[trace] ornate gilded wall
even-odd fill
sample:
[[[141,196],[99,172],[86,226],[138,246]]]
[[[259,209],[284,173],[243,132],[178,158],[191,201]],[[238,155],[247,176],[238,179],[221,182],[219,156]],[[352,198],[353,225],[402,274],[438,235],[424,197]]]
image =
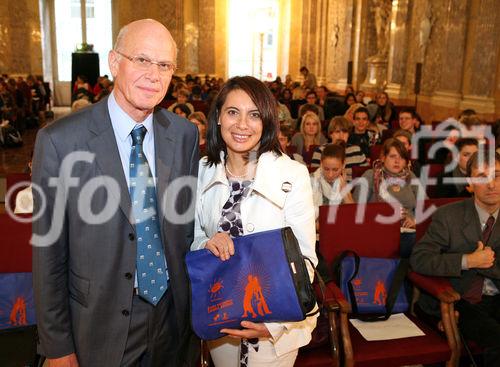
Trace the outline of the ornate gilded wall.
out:
[[[414,88],[417,63],[423,63],[421,89],[418,98],[418,110],[428,120],[440,119],[457,114],[460,109],[473,108],[489,120],[500,116],[500,11],[500,0],[303,0],[303,16],[298,19],[292,19],[292,23],[300,23],[302,30],[300,40],[300,63],[307,65],[320,81],[334,89],[344,90],[347,77],[347,62],[352,62],[352,80],[354,88],[363,88],[373,93],[385,86],[391,97],[400,103],[413,105],[415,100]],[[367,83],[370,72],[370,59],[386,67],[377,86]],[[390,36],[388,52],[380,52],[379,48],[384,44],[384,28]],[[322,15],[326,9],[327,16]],[[324,58],[324,62],[317,58]]]
[[[416,63],[423,63],[421,90],[418,100],[418,109],[428,120],[444,118],[464,108],[474,108],[488,118],[500,116],[500,10],[500,0],[280,0],[280,7],[290,13],[280,18],[288,23],[280,26],[280,32],[290,32],[281,36],[288,44],[280,46],[279,74],[289,73],[297,80],[300,66],[305,65],[318,76],[318,81],[335,89],[344,90],[348,77],[348,63],[352,65],[352,82],[355,88],[363,87],[372,92],[384,85],[392,98],[402,103],[411,104],[415,102],[414,87]],[[178,63],[180,73],[214,74],[225,77],[227,72],[227,0],[113,0],[113,32],[115,37],[120,27],[133,20],[148,17],[161,21],[169,28],[179,47]],[[1,0],[0,5],[0,72],[42,74],[41,41],[38,0]],[[370,62],[374,58],[385,68],[379,84],[375,86],[367,84],[367,75],[371,75]],[[380,52],[380,48],[388,38],[387,52]]]
[[[10,74],[42,74],[42,60],[40,22],[38,7],[38,0],[2,0],[0,3],[0,72]]]

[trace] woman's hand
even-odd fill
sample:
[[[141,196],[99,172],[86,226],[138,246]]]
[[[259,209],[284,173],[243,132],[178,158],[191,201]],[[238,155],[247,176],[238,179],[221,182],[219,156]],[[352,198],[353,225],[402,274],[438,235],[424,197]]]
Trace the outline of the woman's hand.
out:
[[[219,257],[223,261],[228,260],[235,252],[234,245],[233,241],[227,233],[217,233],[210,239],[209,239],[205,245],[205,248],[212,252],[215,256]]]
[[[402,227],[405,228],[415,229],[416,227],[416,222],[414,217],[410,215],[406,215],[403,220],[402,223]]]
[[[267,328],[264,323],[255,323],[248,321],[242,321],[241,325],[244,329],[241,330],[237,329],[223,329],[219,331],[222,333],[227,333],[230,337],[239,339],[244,338],[244,339],[259,338],[271,338],[272,336]]]

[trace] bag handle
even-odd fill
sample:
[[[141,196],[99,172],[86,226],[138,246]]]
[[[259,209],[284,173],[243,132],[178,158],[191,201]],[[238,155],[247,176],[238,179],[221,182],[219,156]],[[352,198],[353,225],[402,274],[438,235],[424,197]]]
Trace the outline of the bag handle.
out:
[[[304,260],[310,264],[314,272],[319,284],[320,290],[322,297],[323,301],[325,299],[326,287],[325,283],[322,277],[314,265],[314,264],[311,259],[305,256],[302,256]],[[308,317],[316,314],[320,312],[320,308],[318,306],[316,310],[317,311],[311,311],[304,316]]]

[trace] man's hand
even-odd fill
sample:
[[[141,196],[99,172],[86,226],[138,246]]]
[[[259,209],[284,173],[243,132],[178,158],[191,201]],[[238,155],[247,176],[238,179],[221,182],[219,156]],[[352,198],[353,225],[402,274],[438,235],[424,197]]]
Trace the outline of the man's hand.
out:
[[[466,255],[468,269],[475,268],[479,268],[484,269],[492,267],[494,263],[495,259],[495,254],[493,250],[489,246],[485,246],[480,240],[477,244],[477,249],[473,252]]]
[[[49,364],[48,363],[49,367],[79,367],[78,361],[75,353],[62,357],[54,359],[47,359]]]
[[[226,333],[230,336],[238,339],[243,338],[247,339],[258,338],[271,338],[272,336],[267,328],[264,323],[255,323],[248,321],[242,321],[240,325],[246,329],[241,330],[237,329],[222,329],[220,333]]]

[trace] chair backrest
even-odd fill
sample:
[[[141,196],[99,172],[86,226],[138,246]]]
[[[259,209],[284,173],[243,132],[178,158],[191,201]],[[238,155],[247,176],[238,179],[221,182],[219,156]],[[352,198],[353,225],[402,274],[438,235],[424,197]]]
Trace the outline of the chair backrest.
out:
[[[320,146],[318,145],[310,145],[309,150],[305,151],[304,151],[302,155],[305,163],[307,164],[305,165],[310,165],[312,160],[312,158],[314,151]]]
[[[421,202],[417,203],[417,207],[422,206],[422,210],[421,213],[426,213],[429,208],[433,206],[438,207],[454,202],[464,200],[464,198],[431,198],[433,199],[428,199]],[[425,233],[432,220],[432,215],[431,215],[424,219],[419,217],[417,212],[416,223],[417,221],[416,228],[416,233],[415,244],[419,241]]]
[[[171,100],[169,100],[165,99],[160,102],[159,106],[164,108],[167,109],[173,104],[177,101],[175,99]]]
[[[381,142],[384,143],[386,139],[392,138],[396,130],[392,128],[391,129],[387,129],[382,131],[381,138]]]
[[[14,211],[15,205],[15,200],[18,192],[29,186],[29,182],[31,182],[31,178],[29,173],[11,173],[6,176],[6,192],[9,192],[10,188],[16,184],[20,182],[26,182],[26,184],[18,187],[11,193],[8,204],[7,202],[4,204],[9,205],[13,212]]]
[[[194,100],[189,102],[193,105],[195,111],[198,111],[203,112],[207,117],[209,110],[209,106],[207,102],[206,101],[198,100]]]
[[[371,169],[371,167],[369,166],[353,166],[352,169],[352,179],[354,179],[362,176],[367,170]]]
[[[13,219],[6,213],[0,213],[0,232],[2,235],[2,239],[0,247],[0,273],[32,272],[32,248],[29,242],[32,234],[31,223],[21,223]],[[26,219],[31,217],[31,215],[21,215],[20,217]]]
[[[380,155],[382,151],[382,147],[384,147],[380,144],[376,144],[370,147],[370,158],[372,162],[380,158]]]
[[[400,209],[395,210],[389,203],[366,203],[364,219],[356,224],[356,212],[363,207],[358,204],[344,204],[337,206],[321,206],[319,213],[319,249],[327,264],[331,264],[338,254],[345,250],[353,250],[361,256],[373,257],[396,258],[400,256],[399,244],[400,240]],[[386,225],[377,216],[390,217],[396,214],[396,219]],[[338,209],[335,216],[334,209]]]
[[[431,178],[437,178],[444,170],[444,166],[443,164],[435,163],[428,163],[430,164],[423,165],[421,168],[421,179],[423,174],[423,173],[427,168],[428,166],[428,177]],[[426,188],[426,192],[428,197],[432,198],[436,198],[437,196],[437,186],[435,185],[427,185]]]

